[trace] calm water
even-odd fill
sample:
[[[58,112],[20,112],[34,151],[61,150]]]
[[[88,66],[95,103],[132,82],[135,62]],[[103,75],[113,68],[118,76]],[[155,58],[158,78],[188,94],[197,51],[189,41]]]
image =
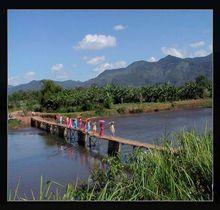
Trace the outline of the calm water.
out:
[[[20,177],[20,192],[28,193],[32,188],[34,192],[39,190],[41,174],[45,180],[55,180],[64,185],[70,182],[75,182],[77,177],[82,180],[86,180],[90,174],[91,170],[95,168],[102,168],[104,171],[106,167],[101,161],[102,157],[107,154],[107,141],[99,141],[96,147],[92,148],[92,149],[80,147],[77,143],[69,144],[65,140],[35,128],[27,128],[17,131],[9,131],[8,138],[8,189],[14,189]],[[162,136],[164,132],[168,133],[171,131],[178,131],[183,128],[187,130],[194,128],[200,132],[203,132],[206,125],[211,128],[213,127],[212,118],[212,109],[208,108],[206,109],[183,110],[177,111],[168,111],[145,114],[140,114],[129,116],[118,117],[105,119],[107,125],[110,120],[115,120],[116,135],[122,137],[138,140],[151,143]],[[127,153],[131,151],[131,147],[123,145],[122,150],[123,154]],[[107,128],[104,133],[108,134]]]

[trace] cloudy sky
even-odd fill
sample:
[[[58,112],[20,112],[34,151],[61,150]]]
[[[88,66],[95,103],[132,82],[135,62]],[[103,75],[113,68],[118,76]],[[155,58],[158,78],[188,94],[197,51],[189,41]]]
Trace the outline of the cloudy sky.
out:
[[[125,67],[135,61],[140,60],[145,60],[150,62],[154,62],[169,54],[181,58],[206,56],[212,52],[212,10],[9,10],[8,19],[8,81],[10,85],[15,85],[28,82],[32,80],[48,79],[63,81],[68,79],[85,81],[96,76],[106,69],[111,69]]]

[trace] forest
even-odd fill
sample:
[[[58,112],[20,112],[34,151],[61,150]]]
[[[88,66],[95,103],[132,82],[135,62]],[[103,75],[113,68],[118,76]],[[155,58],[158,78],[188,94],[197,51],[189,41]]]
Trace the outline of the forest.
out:
[[[8,96],[8,105],[9,111],[20,110],[43,112],[61,112],[59,113],[78,112],[106,109],[110,109],[113,104],[133,103],[156,102],[169,102],[192,99],[208,98],[212,97],[212,81],[207,79],[204,75],[200,75],[193,81],[186,82],[183,86],[175,86],[170,83],[159,84],[142,86],[143,87],[119,86],[108,84],[102,87],[100,87],[94,84],[89,87],[79,87],[71,89],[65,89],[55,83],[51,80],[42,80],[42,86],[40,90],[18,91]]]

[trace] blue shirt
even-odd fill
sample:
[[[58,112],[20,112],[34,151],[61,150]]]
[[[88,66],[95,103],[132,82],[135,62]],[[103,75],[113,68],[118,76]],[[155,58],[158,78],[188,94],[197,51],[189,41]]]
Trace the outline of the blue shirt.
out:
[[[78,128],[78,125],[77,120],[74,120],[73,127],[73,128],[77,129],[75,128]]]
[[[87,125],[86,132],[90,132],[91,130],[91,122],[88,122]]]

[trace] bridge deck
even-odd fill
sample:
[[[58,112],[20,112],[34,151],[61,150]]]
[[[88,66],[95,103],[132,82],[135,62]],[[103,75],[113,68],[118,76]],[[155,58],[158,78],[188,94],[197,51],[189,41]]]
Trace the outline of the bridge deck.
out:
[[[101,137],[98,133],[94,133],[90,132],[89,134],[91,137],[95,137],[101,139],[109,141],[114,141],[119,143],[136,147],[146,148],[149,149],[164,150],[167,148],[153,144],[146,143],[139,141],[128,139],[123,138],[114,136],[114,137],[106,135],[102,136]],[[40,117],[32,117],[33,120],[38,121],[42,123],[44,123],[55,126],[66,128],[68,128],[67,125],[62,124],[58,124],[58,123],[46,120]],[[73,130],[80,131],[84,133],[86,132],[81,129],[77,129],[71,128]],[[177,149],[171,148],[171,151],[175,153],[176,151],[177,153]]]

